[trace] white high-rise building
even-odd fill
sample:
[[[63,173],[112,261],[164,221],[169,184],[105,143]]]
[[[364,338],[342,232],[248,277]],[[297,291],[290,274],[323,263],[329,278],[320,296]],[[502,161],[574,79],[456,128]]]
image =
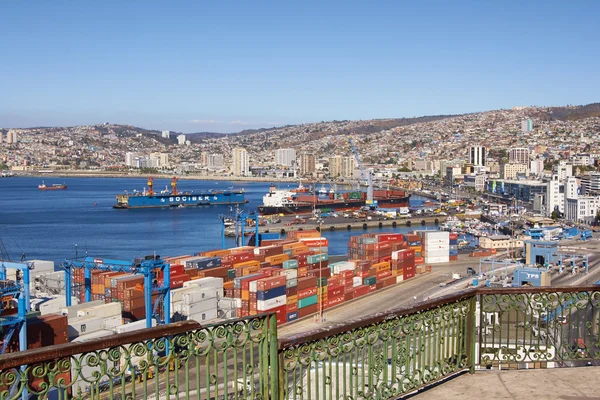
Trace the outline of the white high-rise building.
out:
[[[509,163],[514,164],[524,164],[529,166],[530,162],[530,152],[528,148],[513,148],[509,150]]]
[[[136,166],[135,163],[136,154],[132,152],[126,152],[125,157],[125,165],[131,167]]]
[[[559,176],[559,180],[564,181],[568,178],[568,177],[573,176],[573,168],[572,164],[568,164],[564,161],[560,161],[559,164],[554,166],[554,170],[553,172]]]
[[[530,118],[528,118],[521,121],[521,129],[523,133],[531,132],[533,129],[533,120]]]
[[[249,157],[247,151],[243,148],[234,148],[232,155],[232,172],[234,176],[249,176]]]
[[[179,145],[185,145],[186,143],[186,136],[183,134],[177,136],[177,140]]]
[[[219,168],[223,167],[223,155],[221,154],[209,154],[207,157],[207,166],[211,168]]]
[[[565,189],[565,199],[575,199],[578,197],[579,193],[579,186],[577,178],[573,176],[570,176],[566,178]]]
[[[531,161],[530,164],[530,173],[536,175],[540,175],[543,173],[544,167],[544,160],[540,158]]]
[[[4,136],[2,132],[0,130],[0,144],[4,143],[3,142],[3,136]]]
[[[170,138],[171,132],[169,130],[165,130],[164,132],[163,130],[161,136],[164,138]]]
[[[296,153],[295,149],[288,148],[286,149],[279,149],[275,150],[275,164],[282,166],[293,166],[296,161]]]
[[[547,183],[546,203],[546,207],[545,212],[546,216],[551,216],[553,211],[557,210],[561,213],[564,213],[565,196],[564,193],[564,185],[559,179],[558,175],[552,175],[551,180]]]
[[[477,166],[485,166],[486,160],[486,148],[483,146],[470,146],[468,149],[468,163]]]

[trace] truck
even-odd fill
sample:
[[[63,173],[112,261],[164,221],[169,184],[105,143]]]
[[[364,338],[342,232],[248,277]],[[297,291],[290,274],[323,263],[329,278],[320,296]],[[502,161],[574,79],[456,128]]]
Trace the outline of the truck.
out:
[[[401,215],[408,215],[409,213],[409,208],[407,207],[401,207],[396,211]]]

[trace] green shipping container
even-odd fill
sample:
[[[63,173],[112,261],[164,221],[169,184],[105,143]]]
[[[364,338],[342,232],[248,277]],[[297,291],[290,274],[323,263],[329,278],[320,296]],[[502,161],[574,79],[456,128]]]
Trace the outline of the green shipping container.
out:
[[[314,296],[311,296],[301,299],[298,300],[298,308],[303,308],[312,305],[317,304],[318,300],[318,296],[316,295],[312,295]]]
[[[376,277],[366,277],[365,279],[364,277],[363,284],[366,286],[368,286],[376,284]]]
[[[227,278],[230,280],[234,279],[236,276],[235,269],[229,269],[227,272]]]
[[[323,287],[327,286],[327,277],[323,277],[321,278],[317,278],[317,287]]]
[[[348,198],[351,199],[361,199],[362,197],[362,192],[351,192],[348,194]]]
[[[286,269],[294,269],[298,268],[298,260],[287,260],[283,262],[283,268]]]
[[[315,264],[319,262],[320,261],[327,261],[328,259],[328,254],[315,254],[317,255],[312,255],[307,257],[307,262],[310,264]]]

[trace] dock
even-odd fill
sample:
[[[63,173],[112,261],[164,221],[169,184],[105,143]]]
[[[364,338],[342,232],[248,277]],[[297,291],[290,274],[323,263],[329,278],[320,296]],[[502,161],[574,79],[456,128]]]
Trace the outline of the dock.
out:
[[[313,221],[308,221],[302,224],[294,223],[282,223],[263,226],[259,226],[259,233],[283,233],[295,231],[315,229],[325,231],[348,230],[363,230],[377,228],[414,227],[416,230],[423,226],[436,226],[444,222],[445,217],[441,216],[429,216],[425,217],[418,217],[398,219],[392,219],[370,220],[362,219],[358,220],[351,218],[346,221],[339,221],[339,217],[335,222],[324,222],[319,225]],[[245,229],[254,232],[254,228],[250,227]]]

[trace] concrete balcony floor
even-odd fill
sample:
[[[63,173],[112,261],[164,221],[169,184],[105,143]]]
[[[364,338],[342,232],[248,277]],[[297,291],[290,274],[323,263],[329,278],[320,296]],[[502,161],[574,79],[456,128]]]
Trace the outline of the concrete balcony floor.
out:
[[[571,368],[537,369],[523,370],[481,370],[473,374],[463,374],[415,395],[410,398],[417,400],[488,399],[533,399],[537,400],[548,399],[562,399],[566,400],[587,399],[600,399],[600,389],[598,385],[600,374],[600,367],[573,367]]]

